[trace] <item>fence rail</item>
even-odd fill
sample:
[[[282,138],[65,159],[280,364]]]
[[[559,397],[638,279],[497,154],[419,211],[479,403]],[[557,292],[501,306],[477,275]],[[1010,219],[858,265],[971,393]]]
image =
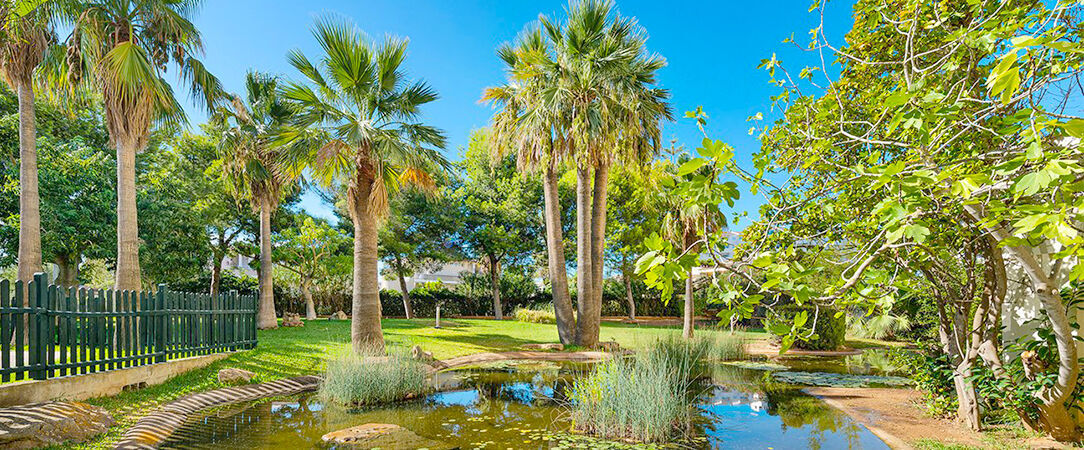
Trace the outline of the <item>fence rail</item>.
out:
[[[35,380],[83,374],[158,363],[173,359],[256,347],[256,298],[231,292],[215,295],[173,292],[161,284],[155,292],[61,287],[47,283],[44,274],[37,274],[31,282],[0,280],[0,382],[30,378]]]

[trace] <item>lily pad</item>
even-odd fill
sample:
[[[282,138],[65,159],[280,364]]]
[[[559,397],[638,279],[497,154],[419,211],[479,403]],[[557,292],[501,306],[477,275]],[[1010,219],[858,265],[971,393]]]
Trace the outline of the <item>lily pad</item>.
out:
[[[790,369],[789,367],[781,364],[759,361],[729,361],[722,364],[724,364],[745,369],[769,371],[785,371]]]
[[[889,376],[861,375],[842,374],[821,372],[803,372],[786,371],[773,373],[776,380],[784,383],[831,387],[854,388],[883,386],[896,387],[912,385],[912,380],[903,377]]]

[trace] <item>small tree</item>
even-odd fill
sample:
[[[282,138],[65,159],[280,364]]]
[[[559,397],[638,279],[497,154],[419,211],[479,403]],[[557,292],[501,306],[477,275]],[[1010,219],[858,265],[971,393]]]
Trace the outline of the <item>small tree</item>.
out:
[[[317,318],[313,294],[313,283],[332,271],[328,261],[336,253],[345,249],[349,239],[324,221],[319,221],[311,217],[305,217],[299,226],[285,229],[275,237],[274,256],[277,265],[294,274],[298,280],[298,287],[305,301],[306,318],[312,320]]]
[[[452,257],[455,249],[450,248],[450,238],[454,235],[452,219],[454,217],[446,212],[447,204],[440,199],[412,189],[402,191],[391,200],[389,217],[380,230],[379,243],[381,258],[385,265],[387,274],[395,276],[398,280],[406,317],[410,319],[414,317],[409,290],[406,284],[406,277],[413,276],[416,271],[425,268],[435,268]]]

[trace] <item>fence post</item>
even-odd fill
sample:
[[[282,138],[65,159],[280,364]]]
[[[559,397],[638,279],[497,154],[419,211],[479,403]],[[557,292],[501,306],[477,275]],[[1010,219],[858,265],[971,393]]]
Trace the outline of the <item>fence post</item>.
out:
[[[155,297],[153,310],[155,311],[155,316],[152,320],[156,320],[155,335],[155,362],[165,362],[167,358],[168,313],[165,308],[165,298],[167,288],[165,284],[159,284]]]
[[[29,355],[29,363],[33,368],[30,373],[30,377],[35,380],[45,380],[49,371],[44,367],[47,360],[47,340],[45,319],[42,314],[45,302],[46,290],[44,273],[36,273],[33,278],[34,286],[28,293],[31,310],[30,331],[30,338],[27,344]]]

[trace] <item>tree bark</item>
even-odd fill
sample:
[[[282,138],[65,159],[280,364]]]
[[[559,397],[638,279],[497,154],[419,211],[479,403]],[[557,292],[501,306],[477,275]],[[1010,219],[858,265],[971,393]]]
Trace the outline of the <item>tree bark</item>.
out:
[[[580,320],[589,322],[582,329],[592,334],[589,341],[597,343],[599,339],[602,303],[602,295],[604,284],[604,260],[605,234],[607,215],[607,190],[610,167],[608,163],[604,163],[595,169],[591,212],[591,268],[592,272],[590,306],[590,314],[586,316],[581,316]]]
[[[265,196],[259,200],[260,240],[260,268],[258,273],[259,291],[259,312],[257,324],[259,329],[268,329],[277,328],[277,317],[274,306],[272,249],[271,242],[271,202]]]
[[[491,286],[491,295],[494,311],[494,316],[496,320],[502,320],[503,316],[500,287],[500,264],[499,259],[489,255],[489,267]]]
[[[351,336],[352,349],[356,354],[370,353],[382,354],[384,350],[384,343],[381,326],[381,312],[378,281],[378,264],[377,259],[378,229],[376,216],[370,209],[370,196],[374,179],[371,175],[359,175],[353,199],[354,243],[354,255]],[[371,172],[372,168],[366,168],[362,172]]]
[[[20,193],[19,204],[20,222],[17,279],[27,282],[31,281],[35,273],[42,271],[42,259],[39,188],[36,143],[36,112],[34,102],[34,95],[31,79],[27,77],[16,82],[19,117],[19,159]],[[28,306],[28,299],[24,297],[23,304]]]
[[[314,320],[318,319],[311,290],[312,281],[307,276],[302,276],[300,285],[306,306],[306,320]]]
[[[695,310],[694,287],[694,277],[691,271],[685,281],[685,286],[683,316],[683,330],[682,334],[684,338],[691,339],[694,334],[694,320]],[[683,238],[683,245],[686,250],[690,249],[696,240],[696,236],[694,230],[685,230]]]
[[[592,299],[594,291],[592,284],[594,278],[593,263],[591,248],[591,184],[592,180],[590,168],[577,168],[577,307],[578,312],[576,344],[586,347],[594,346],[598,340],[598,331],[592,327],[593,304]]]
[[[631,277],[630,275],[632,271],[626,263],[623,272],[622,276],[625,286],[627,305],[628,303],[628,319],[631,321],[636,321],[636,307],[633,295]]]
[[[401,292],[401,296],[404,308],[404,312],[407,319],[414,319],[409,291],[408,291],[404,275],[400,271],[396,271],[397,274]]]
[[[562,220],[557,173],[553,166],[549,165],[546,169],[543,179],[544,195],[544,215],[546,231],[546,241],[549,272],[559,338],[562,344],[570,345],[576,342],[576,321],[573,310],[569,291],[564,249]]]
[[[61,286],[68,287],[78,286],[78,277],[81,255],[77,254],[73,255],[60,255],[56,257],[54,262],[58,267],[58,272],[57,284]]]
[[[116,146],[117,156],[117,254],[115,290],[139,290],[141,286],[141,272],[139,260],[139,242],[135,176],[135,162],[136,154],[139,150],[136,146],[134,140],[126,139],[119,139]]]
[[[210,295],[213,297],[217,295],[220,289],[221,282],[222,264],[223,255],[214,250],[212,258],[210,289]]]

